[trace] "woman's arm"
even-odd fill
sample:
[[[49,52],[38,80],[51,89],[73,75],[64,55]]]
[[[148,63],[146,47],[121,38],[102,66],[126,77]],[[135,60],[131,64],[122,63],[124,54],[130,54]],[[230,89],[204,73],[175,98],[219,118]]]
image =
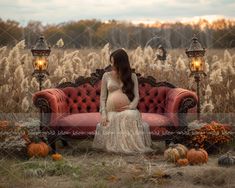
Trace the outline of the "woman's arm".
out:
[[[107,92],[108,92],[107,89],[107,79],[106,77],[107,73],[105,72],[102,77],[101,83],[101,87],[100,102],[100,108],[99,112],[101,113],[102,118],[106,118],[107,116],[106,110],[106,106]]]
[[[136,109],[139,101],[139,90],[138,81],[137,77],[135,73],[132,73],[132,79],[134,83],[134,98],[130,104],[129,103],[129,108],[132,109]]]

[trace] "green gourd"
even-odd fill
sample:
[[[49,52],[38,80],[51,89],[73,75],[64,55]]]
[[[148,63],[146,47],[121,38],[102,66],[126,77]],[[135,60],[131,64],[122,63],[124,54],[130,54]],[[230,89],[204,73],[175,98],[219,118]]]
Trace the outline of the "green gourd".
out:
[[[234,157],[231,156],[230,152],[226,153],[228,154],[222,155],[222,156],[218,158],[218,165],[220,166],[224,166],[228,167],[234,165],[235,164],[235,160]]]

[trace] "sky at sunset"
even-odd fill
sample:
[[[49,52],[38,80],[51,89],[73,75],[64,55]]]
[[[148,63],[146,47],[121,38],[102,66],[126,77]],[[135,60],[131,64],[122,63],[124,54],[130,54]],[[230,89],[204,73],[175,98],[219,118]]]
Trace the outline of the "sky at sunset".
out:
[[[112,20],[110,19],[131,21],[134,23],[142,22],[149,23],[169,21],[189,21],[196,20],[200,18],[205,18],[210,21],[219,18],[226,18],[235,19],[235,0],[0,0],[0,18],[4,20],[11,19],[18,21],[23,25],[27,24],[28,21],[33,20],[41,21],[45,24],[50,23],[61,23],[67,21],[85,19],[98,19],[103,21]]]

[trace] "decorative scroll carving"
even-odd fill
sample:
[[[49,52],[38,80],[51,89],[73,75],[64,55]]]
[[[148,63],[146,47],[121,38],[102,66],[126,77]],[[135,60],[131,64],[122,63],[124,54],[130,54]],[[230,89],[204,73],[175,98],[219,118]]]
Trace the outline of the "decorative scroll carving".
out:
[[[50,113],[51,111],[49,104],[47,100],[43,98],[37,98],[37,99],[34,104],[35,104],[36,107],[41,108],[44,113]]]
[[[110,65],[103,69],[96,69],[96,72],[93,73],[92,72],[90,77],[87,77],[81,76],[76,79],[74,83],[72,82],[65,82],[58,85],[57,88],[73,87],[77,87],[80,85],[87,83],[91,84],[93,86],[99,81],[101,80],[104,73],[112,70]],[[146,83],[147,83],[154,87],[158,87],[163,86],[173,88],[177,88],[172,84],[170,83],[165,81],[163,82],[156,82],[156,80],[154,77],[150,76],[146,77],[142,77],[140,73],[136,73],[138,80],[139,84]],[[135,73],[135,69],[131,69],[133,70],[131,71]]]
[[[185,98],[181,104],[179,108],[179,113],[187,113],[187,112],[189,108],[193,108],[197,104],[195,99],[190,97],[186,98]]]

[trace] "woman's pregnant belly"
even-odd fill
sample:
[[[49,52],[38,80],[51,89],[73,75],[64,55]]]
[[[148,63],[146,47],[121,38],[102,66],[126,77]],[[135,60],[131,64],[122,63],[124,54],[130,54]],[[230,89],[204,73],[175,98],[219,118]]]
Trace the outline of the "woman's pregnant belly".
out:
[[[126,94],[124,94],[120,89],[115,91],[114,91],[108,95],[106,107],[107,107],[107,111],[117,111],[122,107],[130,104],[130,101]]]

